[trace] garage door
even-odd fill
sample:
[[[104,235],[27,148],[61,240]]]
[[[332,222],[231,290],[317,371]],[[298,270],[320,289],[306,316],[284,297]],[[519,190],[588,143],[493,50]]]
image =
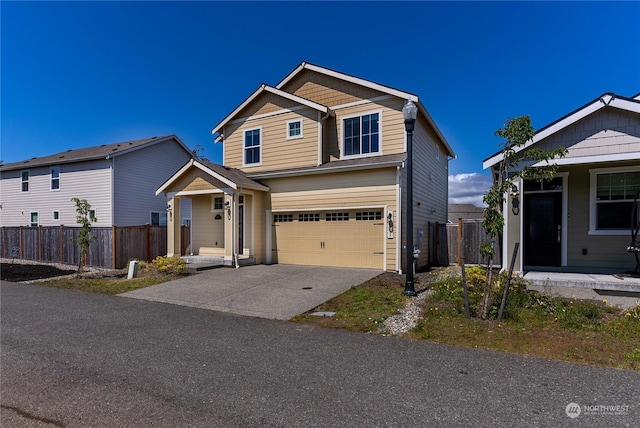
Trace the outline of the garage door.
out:
[[[384,269],[384,246],[385,242],[383,214],[382,210],[359,210],[355,211],[345,211],[290,213],[278,213],[273,216],[274,257],[277,263]]]

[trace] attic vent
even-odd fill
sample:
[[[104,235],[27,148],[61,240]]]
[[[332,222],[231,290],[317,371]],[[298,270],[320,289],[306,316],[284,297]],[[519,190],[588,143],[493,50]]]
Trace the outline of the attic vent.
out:
[[[68,149],[67,152],[70,152],[74,149]]]
[[[105,147],[106,145],[107,144],[102,144],[101,147]]]
[[[132,145],[134,143],[130,142],[129,145]]]
[[[153,137],[152,138],[152,139],[156,139],[159,137],[155,136]]]
[[[113,148],[112,151],[117,151],[118,149],[117,148]]]
[[[65,157],[64,155],[63,155],[58,157],[61,159]]]
[[[33,157],[30,159],[34,160],[38,158],[37,157]]]

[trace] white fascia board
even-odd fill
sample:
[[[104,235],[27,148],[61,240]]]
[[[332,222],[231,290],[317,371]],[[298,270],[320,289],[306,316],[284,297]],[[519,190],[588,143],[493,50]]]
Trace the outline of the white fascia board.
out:
[[[640,113],[640,103],[618,98],[614,98],[609,104],[609,106],[636,113]]]
[[[517,153],[528,148],[532,145],[569,126],[587,116],[597,111],[606,106],[611,99],[611,95],[605,95],[576,112],[570,115],[535,134],[535,136],[524,145],[516,149],[515,152]],[[503,153],[501,152],[486,160],[483,163],[483,169],[486,169],[494,165],[503,160]]]
[[[194,159],[193,165],[201,170],[206,173],[210,175],[220,181],[226,184],[231,188],[235,190],[236,188],[237,190],[237,186],[235,183],[212,170],[201,163],[195,160]]]
[[[457,158],[451,147],[437,126],[435,122],[429,113],[424,105],[419,101],[418,101],[416,96],[417,105],[420,111],[425,117],[436,133],[441,140],[448,152],[448,155],[453,158]]]
[[[275,88],[280,89],[303,70],[306,69],[339,79],[363,86],[372,89],[376,90],[405,99],[410,99],[414,102],[418,102],[418,97],[415,95],[366,80],[322,67],[303,62],[293,71],[280,82]]]
[[[193,165],[194,159],[192,159],[189,161],[173,175],[166,181],[156,190],[155,195],[157,196],[164,192],[166,188],[170,186],[175,180],[185,172]]]
[[[329,110],[329,108],[320,104],[281,90],[270,86],[265,85],[264,90],[266,91],[306,106],[326,114]]]
[[[640,152],[631,152],[627,153],[611,154],[602,155],[588,156],[564,158],[556,159],[551,162],[554,164],[561,165],[572,165],[618,161],[635,160],[640,160]],[[532,165],[536,167],[547,165],[547,162],[539,162]]]
[[[218,132],[239,112],[243,109],[257,97],[261,93],[265,90],[266,85],[263,84],[255,91],[242,103],[235,109],[217,125],[212,129],[212,135],[214,135]]]

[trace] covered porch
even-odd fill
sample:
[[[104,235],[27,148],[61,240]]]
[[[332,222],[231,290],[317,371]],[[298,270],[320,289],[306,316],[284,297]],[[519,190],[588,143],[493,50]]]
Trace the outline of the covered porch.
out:
[[[191,160],[159,188],[155,194],[164,194],[168,197],[167,234],[167,256],[183,256],[191,267],[236,266],[261,262],[264,239],[263,223],[264,211],[264,194],[269,188],[246,177],[241,171],[197,160]],[[183,197],[191,200],[191,210],[190,245],[182,250],[180,227],[180,201]]]

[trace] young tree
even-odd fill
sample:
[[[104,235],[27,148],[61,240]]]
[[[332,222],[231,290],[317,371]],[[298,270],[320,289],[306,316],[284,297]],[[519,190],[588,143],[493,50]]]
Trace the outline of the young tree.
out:
[[[563,158],[568,151],[562,147],[550,150],[544,150],[537,148],[529,148],[518,154],[518,150],[534,137],[535,131],[531,124],[530,117],[525,115],[520,117],[507,119],[503,127],[496,131],[495,135],[506,140],[498,146],[501,147],[502,160],[493,167],[493,184],[484,196],[483,201],[487,206],[484,213],[483,227],[491,239],[480,247],[480,251],[483,256],[488,258],[487,267],[487,277],[481,309],[482,318],[487,318],[488,310],[492,300],[492,270],[494,251],[493,242],[503,231],[504,222],[503,207],[506,200],[506,195],[510,193],[515,181],[520,179],[535,180],[552,179],[558,171],[558,165],[550,161],[556,158]],[[523,165],[519,163],[528,160],[534,161]],[[544,163],[540,166],[530,166],[537,163]]]
[[[83,264],[86,260],[91,241],[95,238],[90,235],[92,222],[98,221],[96,217],[91,216],[91,205],[84,199],[80,199],[75,197],[70,200],[75,203],[76,211],[76,221],[81,227],[81,228],[78,234],[77,244],[80,248],[80,258],[78,266],[77,275],[81,274]]]
[[[205,155],[205,148],[201,145],[199,144],[198,143],[192,151],[193,155],[195,156],[197,160],[199,160],[207,162],[211,162]]]

